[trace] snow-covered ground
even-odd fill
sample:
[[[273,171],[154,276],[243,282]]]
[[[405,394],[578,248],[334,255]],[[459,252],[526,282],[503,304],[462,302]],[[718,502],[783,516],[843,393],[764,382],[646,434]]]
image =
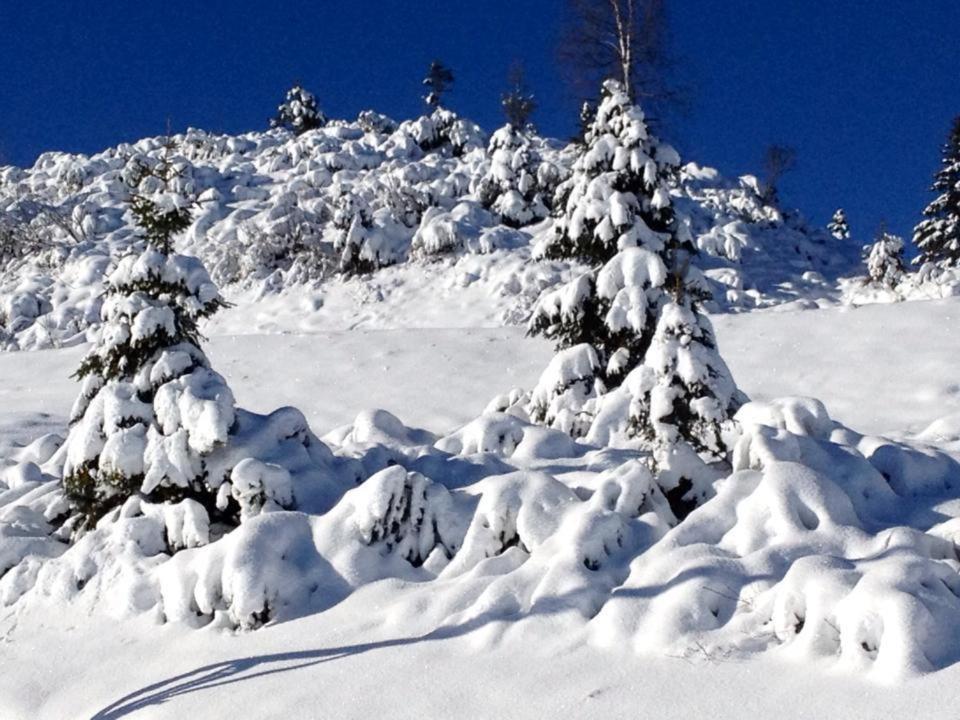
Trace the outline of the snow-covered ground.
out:
[[[789,643],[757,656],[743,643],[718,644],[689,637],[685,646],[668,650],[652,639],[646,651],[644,636],[603,632],[617,624],[608,608],[600,616],[601,628],[571,616],[569,606],[535,613],[520,623],[502,604],[459,616],[445,602],[480,608],[460,579],[426,583],[391,578],[361,586],[340,603],[336,588],[319,605],[328,609],[277,622],[252,632],[156,623],[153,615],[132,616],[120,622],[85,603],[59,603],[54,597],[0,611],[0,718],[349,717],[605,717],[631,715],[665,717],[846,717],[850,718],[955,717],[960,666],[948,662],[939,672],[901,682],[897,673],[867,672],[826,656],[814,660]],[[319,436],[350,421],[362,410],[382,406],[409,425],[444,435],[479,415],[491,397],[515,386],[531,387],[551,354],[550,346],[513,328],[302,331],[293,312],[268,334],[238,334],[249,309],[239,305],[212,328],[208,348],[214,366],[228,379],[240,405],[262,413],[288,403],[300,407]],[[923,439],[950,450],[960,436],[951,417],[960,411],[954,372],[960,337],[950,330],[960,299],[857,308],[754,312],[715,318],[721,348],[740,386],[756,400],[798,394],[819,396],[835,419],[859,432],[912,436],[933,425]],[[77,389],[70,377],[82,354],[81,348],[0,354],[0,441],[5,447],[62,427]],[[702,593],[726,593],[703,580]],[[449,621],[435,630],[438,611]],[[861,640],[875,652],[876,636]]]
[[[742,406],[729,380],[724,396],[723,456],[696,490],[704,502],[688,516],[667,475],[692,457],[677,450],[651,475],[650,446],[608,433],[574,440],[561,430],[529,422],[538,396],[596,390],[591,373],[551,374],[553,348],[522,330],[542,292],[565,284],[583,270],[577,261],[540,257],[559,219],[544,216],[555,186],[572,171],[576,147],[502,130],[490,152],[473,123],[441,111],[398,125],[375,113],[296,135],[280,130],[229,137],[192,130],[167,142],[154,137],[87,157],[48,152],[30,169],[0,168],[0,350],[0,420],[0,718],[229,717],[700,717],[952,717],[960,664],[960,393],[955,275],[916,272],[887,290],[863,282],[858,245],[769,204],[755,177],[728,178],[691,162],[656,192],[676,207],[699,253],[722,356],[751,403]],[[140,366],[131,382],[88,383],[68,442],[61,441],[79,387],[71,377],[94,339],[101,363],[138,364],[139,342],[163,337],[163,309],[120,300],[140,282],[189,280],[180,309],[217,306],[213,287],[195,261],[146,253],[129,209],[131,187],[166,209],[197,199],[175,249],[201,258],[231,304],[203,326],[210,369],[190,335]],[[121,480],[144,484],[120,505],[68,519],[64,485],[79,508],[94,459],[107,505]],[[615,415],[630,402],[625,383],[599,406]],[[696,382],[727,375],[718,358]],[[98,525],[70,538],[71,528],[96,517]],[[142,407],[143,387],[154,387],[153,410]],[[168,283],[161,306],[182,291]],[[700,417],[718,419],[700,396]]]

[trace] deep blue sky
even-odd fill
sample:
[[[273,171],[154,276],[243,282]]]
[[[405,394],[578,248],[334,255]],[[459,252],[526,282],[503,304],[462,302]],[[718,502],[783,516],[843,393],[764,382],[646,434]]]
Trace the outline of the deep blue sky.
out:
[[[298,79],[317,94],[328,116],[350,117],[369,106],[403,120],[420,112],[420,80],[429,61],[438,56],[454,69],[458,81],[448,104],[490,130],[500,123],[498,100],[510,61],[522,58],[541,106],[536,118],[543,132],[567,136],[575,125],[576,105],[557,75],[555,59],[561,0],[301,0],[247,1],[0,0],[0,159],[27,166],[45,149],[91,153],[120,142],[163,133],[168,117],[175,131],[189,126],[231,132],[264,127],[287,86]],[[690,113],[676,123],[670,136],[687,159],[717,166],[727,175],[757,170],[763,146],[773,141],[797,146],[800,166],[783,184],[783,199],[822,224],[839,204],[846,208],[858,240],[866,240],[883,217],[897,233],[908,233],[929,197],[927,189],[952,117],[960,113],[960,2],[956,0],[672,0],[672,27],[685,81],[693,90]]]

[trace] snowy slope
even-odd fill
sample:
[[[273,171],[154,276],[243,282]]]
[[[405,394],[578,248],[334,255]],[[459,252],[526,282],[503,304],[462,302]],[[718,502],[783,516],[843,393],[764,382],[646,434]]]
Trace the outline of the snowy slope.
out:
[[[200,257],[230,299],[261,314],[297,312],[312,329],[437,326],[435,294],[464,311],[457,325],[523,324],[539,292],[563,281],[572,270],[567,263],[532,261],[529,254],[536,236],[551,232],[551,220],[518,231],[504,226],[477,201],[477,189],[491,166],[485,148],[471,140],[456,157],[444,149],[424,152],[417,143],[430,117],[392,129],[361,122],[334,124],[296,136],[279,130],[226,137],[195,130],[174,137],[170,148],[158,137],[89,156],[45,152],[31,169],[0,167],[0,240],[9,228],[25,245],[25,255],[11,259],[0,241],[0,342],[6,347],[30,349],[80,341],[98,321],[103,278],[117,258],[137,242],[125,204],[124,178],[133,164],[168,157],[181,172],[175,190],[200,203],[178,250]],[[717,171],[689,164],[675,193],[689,218],[715,291],[715,309],[741,309],[793,302],[812,305],[836,302],[841,297],[836,278],[857,273],[860,249],[763,203],[754,177],[726,180]],[[398,266],[344,281],[336,272],[351,211],[365,218],[363,252],[376,254],[378,264]],[[544,182],[554,182],[568,172],[573,154],[554,141],[534,138]],[[363,207],[345,210],[345,198]]]
[[[386,568],[396,578],[360,583],[350,595],[326,569],[311,609],[250,633],[191,628],[182,620],[157,626],[155,613],[93,600],[95,585],[65,597],[51,585],[0,612],[6,671],[0,674],[0,717],[230,717],[257,709],[253,717],[358,717],[391,710],[396,716],[602,717],[631,711],[686,718],[709,709],[720,717],[776,713],[785,717],[830,717],[841,706],[845,717],[950,717],[957,665],[931,655],[939,673],[899,684],[914,673],[894,639],[903,615],[868,598],[896,598],[884,584],[884,571],[908,584],[914,571],[897,574],[892,561],[947,568],[956,561],[923,559],[916,549],[935,547],[936,537],[915,531],[959,514],[955,503],[920,487],[896,500],[892,534],[882,506],[866,504],[846,516],[827,473],[798,481],[773,471],[775,462],[736,486],[735,521],[723,494],[686,522],[684,533],[705,538],[718,523],[734,522],[736,527],[710,551],[685,548],[676,531],[632,561],[629,553],[582,586],[573,581],[585,571],[566,564],[564,547],[580,547],[575,513],[569,517],[561,546],[551,545],[552,521],[529,516],[517,525],[532,554],[525,562],[514,548],[461,575],[449,570],[437,581],[392,556],[339,536],[331,528],[358,522],[367,502],[337,505],[328,522],[313,520],[313,543],[342,579],[375,578]],[[384,405],[407,424],[440,434],[448,450],[469,441],[469,433],[448,433],[481,413],[489,397],[514,385],[531,386],[551,351],[513,329],[462,329],[214,336],[210,356],[230,382],[241,405],[261,413],[294,401],[321,435],[350,421],[363,409]],[[816,390],[834,416],[858,431],[912,434],[929,426],[951,428],[952,392],[933,378],[948,378],[957,349],[949,338],[934,346],[924,340],[960,310],[960,301],[944,301],[867,308],[754,312],[717,318],[719,341],[739,382],[756,400]],[[872,557],[857,606],[855,644],[838,655],[816,650],[795,627],[803,597],[832,607],[841,588],[826,570],[780,578],[788,566],[772,566],[777,580],[739,589],[738,563],[757,563],[757,546],[821,557]],[[6,442],[62,423],[76,390],[66,378],[79,357],[79,348],[58,350],[0,356],[0,425]],[[540,431],[540,451],[502,449],[474,459],[483,478],[463,491],[486,494],[504,481],[497,463],[541,467],[563,481],[537,501],[579,506],[575,497],[563,499],[566,485],[582,495],[619,461],[608,453],[549,452],[549,431]],[[806,467],[817,468],[817,454],[832,451],[817,428],[825,419],[795,415],[787,435],[755,434],[749,457],[797,442]],[[730,616],[715,632],[688,618],[667,639],[634,623],[645,616],[662,630],[675,609],[695,608],[700,600]],[[653,591],[652,581],[721,551],[733,553],[682,592]],[[867,478],[855,454],[868,446],[845,430],[832,441],[845,443],[848,483]],[[367,427],[396,448],[421,441],[409,430],[375,422]],[[818,534],[787,523],[791,507],[809,508],[820,519]],[[754,625],[768,601],[774,618],[774,641]],[[589,535],[608,533],[610,517],[587,515]],[[900,349],[872,362],[891,334],[900,338]],[[763,508],[775,497],[790,498],[783,516]],[[648,545],[661,531],[653,524],[633,541]],[[605,607],[592,621],[577,609],[599,602]],[[524,611],[530,592],[554,601]],[[870,548],[876,542],[899,548],[895,559]],[[950,449],[958,434],[925,437]],[[288,383],[266,383],[280,363]],[[252,527],[236,531],[258,553]],[[122,600],[129,591],[123,583],[104,586]],[[925,389],[910,381],[913,373],[932,379]],[[350,443],[342,430],[327,437],[331,443]],[[435,466],[432,476],[450,484],[453,477]],[[53,380],[40,386],[30,381],[37,371]],[[871,617],[884,619],[887,633],[878,633]],[[49,655],[58,656],[57,672],[49,672]],[[97,647],[98,663],[89,663],[89,647]],[[817,609],[807,605],[809,632]],[[829,591],[818,595],[811,577]]]

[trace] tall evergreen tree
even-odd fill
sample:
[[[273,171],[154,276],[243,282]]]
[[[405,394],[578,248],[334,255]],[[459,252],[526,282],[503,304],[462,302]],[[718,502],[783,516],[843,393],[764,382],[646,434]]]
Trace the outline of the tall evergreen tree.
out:
[[[838,208],[835,212],[830,222],[827,227],[828,230],[835,239],[844,241],[850,239],[850,232],[845,212],[842,208]]]
[[[941,168],[936,175],[932,191],[938,193],[938,197],[926,207],[923,213],[924,218],[914,229],[913,241],[920,251],[914,261],[915,265],[930,262],[951,266],[960,265],[960,115],[954,121],[947,143],[943,147]]]
[[[668,187],[680,164],[675,149],[660,142],[649,133],[642,111],[632,103],[617,81],[605,82],[602,100],[588,129],[571,177],[558,188],[554,205],[557,216],[554,232],[537,251],[547,258],[573,258],[593,266],[591,271],[542,298],[531,320],[530,331],[556,341],[559,350],[583,343],[592,345],[604,367],[603,378],[610,388],[642,360],[650,341],[667,279],[666,257],[672,247],[694,250],[688,228],[677,221]]]
[[[454,76],[451,70],[438,60],[434,60],[429,67],[428,72],[422,83],[427,88],[427,93],[424,98],[425,102],[432,108],[440,107],[442,103],[443,95],[450,90],[454,82]]]
[[[235,419],[233,395],[223,378],[212,370],[200,346],[199,322],[225,305],[199,260],[173,253],[173,238],[191,223],[191,202],[165,189],[177,173],[165,158],[155,165],[136,159],[124,177],[133,189],[128,203],[146,247],[123,258],[108,278],[99,340],[82,361],[76,374],[83,386],[72,411],[63,481],[65,492],[74,513],[75,532],[90,527],[98,518],[136,493],[152,501],[194,498],[213,509],[216,497],[210,483],[221,479],[206,477],[205,456],[226,441]]]
[[[712,328],[700,305],[709,295],[705,278],[691,263],[696,254],[687,225],[676,214],[668,186],[680,163],[676,152],[649,134],[643,114],[616,82],[608,81],[572,176],[560,189],[556,231],[539,250],[548,257],[573,257],[593,266],[566,286],[543,295],[530,323],[530,330],[556,340],[559,352],[530,398],[531,417],[600,443],[614,442],[619,435],[647,449],[676,515],[681,518],[709,494],[716,471],[710,465],[725,460],[728,452],[722,437],[743,399],[718,351]]]

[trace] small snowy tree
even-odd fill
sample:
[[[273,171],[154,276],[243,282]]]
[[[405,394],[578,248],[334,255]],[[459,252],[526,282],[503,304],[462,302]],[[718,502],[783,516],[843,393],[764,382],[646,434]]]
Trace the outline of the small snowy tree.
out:
[[[673,277],[669,300],[662,308],[652,342],[643,363],[624,383],[632,397],[629,412],[629,434],[641,440],[651,452],[659,486],[665,491],[675,515],[681,519],[711,494],[711,485],[716,473],[710,468],[711,464],[725,461],[729,452],[723,437],[732,427],[732,418],[744,400],[718,350],[711,324],[699,309],[697,296],[685,290],[680,277]]]
[[[841,208],[836,210],[830,222],[827,227],[828,230],[835,239],[844,241],[850,239],[850,233],[845,211]]]
[[[314,95],[299,85],[296,85],[287,92],[284,103],[279,106],[277,115],[270,122],[270,127],[286,127],[298,135],[310,130],[321,127],[326,124],[326,119],[319,109]]]
[[[869,281],[878,286],[890,289],[895,288],[902,278],[904,271],[904,262],[903,258],[904,244],[902,239],[881,229],[874,243],[869,246],[866,259],[868,271]]]
[[[428,72],[422,83],[427,90],[427,94],[424,97],[425,102],[432,108],[437,108],[441,106],[443,95],[450,90],[454,82],[454,76],[451,70],[444,65],[438,60],[434,60],[429,67]]]
[[[205,456],[225,442],[235,419],[233,395],[223,378],[212,370],[200,347],[199,322],[225,305],[199,260],[173,253],[173,238],[191,223],[191,203],[178,194],[166,190],[176,173],[165,159],[153,166],[136,161],[126,177],[133,190],[128,204],[147,247],[122,259],[108,278],[99,340],[83,360],[76,374],[84,385],[71,413],[63,485],[74,514],[74,532],[88,528],[111,509],[136,493],[152,501],[193,498],[212,508],[215,495],[205,469]]]
[[[676,219],[668,184],[680,165],[677,152],[650,135],[642,112],[629,98],[617,81],[604,83],[602,101],[587,132],[571,177],[559,186],[554,203],[558,216],[553,233],[537,251],[548,258],[573,258],[593,266],[589,272],[541,298],[531,320],[530,331],[555,340],[561,349],[584,343],[592,345],[605,369],[605,383],[611,388],[641,362],[652,337],[667,278],[667,253],[670,246],[694,249],[687,226]]]
[[[526,134],[517,126],[508,124],[497,131],[491,138],[488,150],[490,165],[488,172],[477,184],[477,197],[483,205],[499,215],[502,223],[512,227],[521,227],[542,220],[549,213],[539,190],[538,173],[539,157]]]
[[[526,86],[522,64],[517,63],[511,69],[508,79],[509,90],[501,96],[501,106],[508,124],[520,131],[526,131],[530,125],[530,119],[537,107],[534,95],[530,92]]]
[[[930,262],[951,266],[960,265],[960,116],[954,120],[948,140],[943,149],[942,167],[935,177],[932,191],[940,194],[924,211],[924,220],[920,222],[914,230],[913,241],[920,253],[913,263],[920,265]]]

